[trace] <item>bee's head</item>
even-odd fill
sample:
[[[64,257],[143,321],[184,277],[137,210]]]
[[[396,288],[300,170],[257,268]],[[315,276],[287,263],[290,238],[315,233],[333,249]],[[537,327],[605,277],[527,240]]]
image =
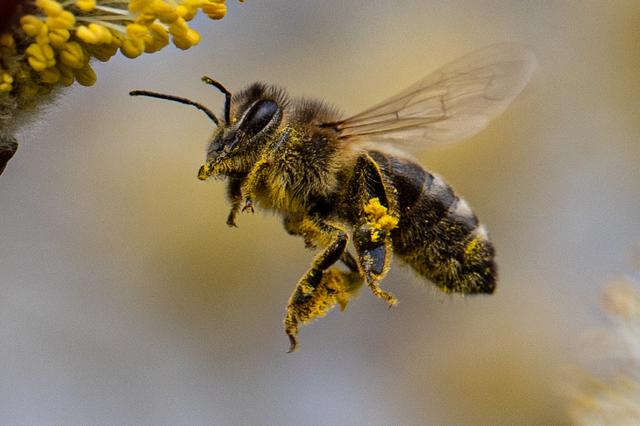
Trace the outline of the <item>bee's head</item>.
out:
[[[286,97],[280,89],[260,83],[255,83],[234,96],[223,86],[215,80],[205,76],[202,80],[220,90],[225,96],[224,120],[222,121],[206,107],[189,99],[147,91],[133,91],[129,94],[133,96],[140,95],[170,100],[194,106],[204,112],[217,126],[207,149],[206,163],[199,169],[198,178],[204,180],[213,175],[243,175],[249,172],[261,152],[268,144],[272,136],[282,121],[283,111],[287,103]]]
[[[211,174],[240,175],[248,173],[252,166],[258,158],[262,150],[266,148],[281,123],[286,102],[279,93],[269,87],[259,84],[255,84],[231,98],[229,120],[225,120],[225,124],[219,127],[215,132],[207,150],[207,158],[206,163],[210,169]]]

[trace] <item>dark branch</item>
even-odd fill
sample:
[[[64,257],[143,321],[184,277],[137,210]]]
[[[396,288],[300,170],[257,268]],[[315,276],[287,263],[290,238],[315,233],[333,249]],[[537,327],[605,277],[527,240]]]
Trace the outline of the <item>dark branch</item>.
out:
[[[17,150],[18,146],[17,142],[14,137],[4,136],[0,136],[0,175],[2,174],[9,160],[13,157]]]

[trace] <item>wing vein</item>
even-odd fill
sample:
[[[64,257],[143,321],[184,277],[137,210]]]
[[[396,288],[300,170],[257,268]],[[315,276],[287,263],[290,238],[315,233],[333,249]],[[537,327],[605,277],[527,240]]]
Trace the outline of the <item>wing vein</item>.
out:
[[[476,51],[455,61],[428,75],[403,91],[360,113],[335,123],[324,123],[324,127],[333,127],[342,140],[352,140],[356,143],[368,143],[375,140],[406,147],[414,144],[421,148],[428,142],[454,142],[470,137],[483,129],[491,119],[501,114],[526,85],[536,65],[535,56],[527,48],[517,44],[498,44]]]

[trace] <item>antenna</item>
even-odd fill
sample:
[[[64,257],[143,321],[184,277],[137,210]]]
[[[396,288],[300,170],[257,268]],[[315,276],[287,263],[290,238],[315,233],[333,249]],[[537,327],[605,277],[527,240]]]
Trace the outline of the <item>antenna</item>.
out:
[[[206,114],[216,125],[216,126],[220,127],[220,122],[213,112],[203,105],[194,101],[181,97],[170,95],[154,92],[143,90],[134,90],[129,93],[130,96],[144,96],[151,97],[173,101],[184,104],[193,106],[197,108]],[[227,114],[227,108],[225,105],[225,118]]]
[[[222,92],[225,96],[225,103],[224,118],[227,125],[231,124],[230,123],[230,114],[231,102],[232,94],[220,83],[207,76],[203,76],[202,81],[206,83],[213,86]]]

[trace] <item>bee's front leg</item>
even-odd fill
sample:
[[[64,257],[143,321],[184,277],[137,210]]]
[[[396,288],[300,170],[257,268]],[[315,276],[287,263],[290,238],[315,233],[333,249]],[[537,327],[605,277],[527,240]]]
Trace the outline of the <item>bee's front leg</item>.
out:
[[[266,155],[256,162],[242,183],[240,191],[241,196],[244,200],[244,204],[242,207],[242,212],[249,211],[253,214],[254,210],[253,203],[255,194],[264,177],[264,175],[269,165]]]
[[[343,310],[351,294],[363,283],[359,272],[344,272],[336,269],[328,270],[333,264],[344,256],[348,238],[344,230],[328,224],[320,224],[318,228],[331,238],[329,245],[315,258],[311,267],[298,283],[288,302],[287,311],[284,322],[286,333],[290,341],[289,353],[295,351],[297,346],[296,337],[300,324],[307,323],[328,313],[338,302]]]
[[[244,178],[234,177],[230,177],[227,186],[227,197],[231,204],[231,208],[227,218],[226,224],[231,227],[238,227],[235,221],[236,215],[240,212],[242,200],[242,193],[241,191]]]

